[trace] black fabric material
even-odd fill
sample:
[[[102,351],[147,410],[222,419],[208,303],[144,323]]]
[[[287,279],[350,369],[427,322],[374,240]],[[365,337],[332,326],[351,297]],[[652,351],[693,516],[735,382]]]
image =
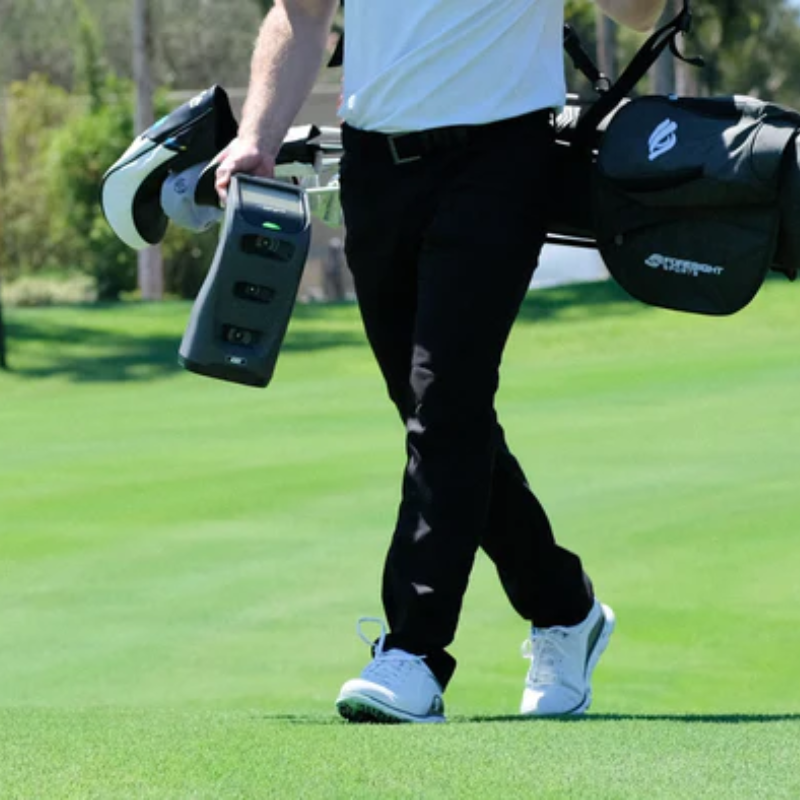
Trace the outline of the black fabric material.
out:
[[[168,219],[161,208],[160,195],[163,184],[170,172],[180,172],[202,162],[208,162],[235,138],[238,132],[238,124],[233,114],[227,93],[219,86],[215,85],[180,106],[165,117],[160,119],[139,136],[175,150],[176,155],[151,173],[139,188],[133,200],[133,217],[137,230],[144,240],[152,244],[157,244],[164,238],[168,225]],[[209,205],[217,205],[212,176],[211,187],[213,198]],[[111,168],[116,169],[126,162],[120,161]]]
[[[501,357],[511,327],[523,300],[546,233],[546,213],[552,189],[552,130],[548,113],[541,112],[501,123],[474,127],[440,149],[428,143],[450,139],[440,131],[422,138],[424,154],[416,160],[396,165],[389,137],[344,126],[340,193],[347,227],[346,252],[354,278],[365,329],[393,401],[405,426],[407,459],[396,526],[385,564],[382,595],[390,632],[386,644],[423,656],[444,688],[456,665],[447,648],[454,636],[476,551],[481,546],[494,562],[508,598],[522,617],[541,626],[575,624],[584,619],[592,605],[592,590],[578,557],[556,545],[548,519],[506,443],[493,406]],[[519,179],[510,183],[503,178],[511,162]]]
[[[594,193],[595,227],[600,251],[612,276],[634,297],[649,304],[684,311],[716,315],[734,314],[754,298],[774,260],[780,219],[779,200],[785,155],[795,137],[800,115],[780,107],[747,98],[714,98],[698,99],[647,97],[631,101],[614,116],[605,134],[598,154]]]
[[[689,0],[683,0],[682,9],[675,18],[654,32],[642,46],[620,76],[582,116],[580,123],[576,130],[575,141],[585,147],[590,148],[597,131],[606,117],[613,112],[630,94],[664,50],[668,47],[676,58],[697,67],[705,65],[703,59],[698,57],[690,58],[685,57],[679,52],[676,42],[678,35],[690,33],[692,25],[692,13]]]
[[[675,18],[653,33],[642,46],[617,80],[612,83],[592,62],[575,31],[568,25],[564,25],[564,47],[574,64],[592,83],[599,96],[592,102],[571,97],[556,121],[557,145],[554,156],[559,177],[552,199],[548,241],[561,244],[567,243],[592,248],[596,243],[592,205],[592,187],[595,160],[606,129],[613,115],[628,102],[628,96],[666,48],[677,58],[698,67],[704,65],[701,58],[685,58],[679,51],[676,42],[679,35],[689,33],[692,26],[691,0],[684,0],[680,11]]]
[[[554,151],[554,167],[557,178],[552,188],[548,225],[549,241],[555,236],[581,239],[596,248],[592,194],[596,155],[608,120],[602,121],[590,139],[577,140],[577,133],[583,116],[592,105],[572,97],[555,120],[556,141]]]
[[[328,68],[343,67],[344,55],[344,32],[342,31],[339,36],[336,45],[327,65]],[[344,9],[345,0],[340,0],[340,6]]]
[[[309,164],[314,164],[316,157],[320,150],[319,145],[313,141],[320,135],[320,130],[314,125],[303,125],[292,129],[293,136],[284,138],[281,148],[276,159],[276,164],[280,165],[297,162]]]
[[[777,251],[772,268],[784,274],[791,280],[795,280],[800,272],[800,137],[796,136],[794,140],[787,150],[783,167],[779,206],[780,222]]]
[[[605,74],[601,72],[584,47],[580,38],[570,24],[565,24],[563,30],[563,46],[565,51],[570,58],[574,67],[584,75],[598,93],[602,93],[608,90],[611,85],[610,79]]]

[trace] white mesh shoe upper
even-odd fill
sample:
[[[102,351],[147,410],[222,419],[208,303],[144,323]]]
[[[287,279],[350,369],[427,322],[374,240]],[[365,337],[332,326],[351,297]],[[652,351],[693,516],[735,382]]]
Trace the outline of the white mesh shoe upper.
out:
[[[532,628],[530,637],[522,644],[522,656],[531,659],[520,710],[522,714],[539,716],[583,713],[590,705],[592,696],[591,683],[592,672],[607,644],[614,627],[614,615],[610,608],[595,601],[594,606],[585,620],[577,625],[568,627]]]
[[[352,718],[356,714],[365,719],[373,716],[377,722],[384,717],[405,721],[444,721],[444,707],[441,688],[422,657],[399,649],[384,650],[386,628],[381,619],[365,617],[358,621],[357,632],[364,642],[373,647],[373,642],[363,632],[364,623],[378,623],[381,632],[374,649],[373,659],[364,669],[359,677],[345,683],[336,702],[341,714]]]

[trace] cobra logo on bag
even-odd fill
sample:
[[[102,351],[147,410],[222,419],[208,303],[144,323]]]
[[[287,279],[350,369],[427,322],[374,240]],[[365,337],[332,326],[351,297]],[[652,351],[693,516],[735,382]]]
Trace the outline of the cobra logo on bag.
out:
[[[678,124],[668,118],[658,125],[649,138],[649,161],[653,162],[674,148],[677,143],[677,134]]]

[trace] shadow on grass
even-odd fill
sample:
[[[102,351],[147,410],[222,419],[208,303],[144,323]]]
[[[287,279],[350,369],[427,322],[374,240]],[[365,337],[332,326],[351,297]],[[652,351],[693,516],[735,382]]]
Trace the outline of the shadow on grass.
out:
[[[599,315],[606,316],[629,316],[653,311],[650,307],[632,298],[613,280],[574,284],[547,288],[529,293],[522,306],[517,320],[523,324],[554,320],[568,315],[574,317],[576,313],[589,318]]]
[[[182,373],[177,358],[183,330],[173,335],[140,333],[135,330],[136,318],[130,320],[130,331],[121,330],[118,321],[115,328],[103,327],[102,315],[114,314],[110,306],[86,306],[79,311],[87,320],[86,324],[66,320],[56,314],[39,313],[33,321],[17,317],[5,323],[9,372],[29,378],[64,377],[77,383],[137,381],[152,380]],[[306,352],[341,347],[366,346],[361,331],[309,330],[301,326],[288,334],[282,346],[282,352]],[[309,311],[299,310],[297,317],[309,317]],[[119,308],[124,316],[124,307]]]
[[[310,715],[282,714],[256,714],[255,718],[263,722],[270,723],[290,724],[304,726],[326,726],[347,724],[345,720],[334,714],[314,716]]]
[[[748,714],[744,713],[712,714],[600,714],[541,718],[526,717],[519,715],[487,715],[465,716],[459,715],[448,718],[447,725],[454,725],[482,723],[510,723],[522,725],[534,725],[543,723],[574,724],[584,724],[618,722],[667,722],[685,724],[738,725],[783,723],[789,722],[800,724],[800,713],[778,714]],[[302,726],[322,726],[387,727],[387,723],[351,723],[335,715],[255,714],[256,718],[266,723],[292,724]]]
[[[160,335],[146,337],[74,324],[66,324],[54,318],[52,326],[15,320],[6,324],[9,371],[17,375],[33,378],[61,376],[77,382],[110,382],[154,379],[178,372],[177,351],[180,341],[179,337]]]
[[[357,306],[353,301],[321,304],[296,304],[292,314],[292,322],[282,346],[282,352],[310,352],[333,348],[356,347],[367,347],[367,341],[358,316]],[[330,322],[337,317],[343,317],[348,321],[337,329],[331,327],[325,328],[326,321]],[[310,328],[304,323],[315,323],[319,326]]]
[[[526,724],[532,724],[543,721],[571,724],[588,724],[596,722],[634,721],[657,722],[697,723],[732,725],[740,724],[794,722],[800,724],[800,713],[776,714],[753,714],[739,713],[717,714],[628,714],[600,713],[577,716],[567,716],[544,718],[525,717],[518,715],[508,715],[460,717],[453,720],[459,722],[483,723],[498,722],[512,722]]]
[[[58,308],[37,310],[35,316],[15,314],[5,322],[9,371],[30,378],[61,376],[76,382],[111,382],[151,380],[182,373],[177,358],[184,325],[174,334],[140,332],[136,328],[139,317],[128,314],[124,304],[112,306],[101,304],[69,309],[70,315],[60,315]],[[632,299],[613,280],[549,288],[530,293],[523,304],[518,319],[520,324],[567,318],[638,314],[648,311],[648,307]],[[353,303],[328,305],[298,304],[293,311],[293,324],[282,346],[282,352],[313,352],[336,348],[366,348],[366,341]],[[85,321],[74,322],[76,309]],[[186,323],[190,315],[187,306]]]
[[[568,284],[560,286],[542,288],[528,293],[521,307],[516,321],[523,324],[566,318],[585,317],[590,319],[600,316],[629,316],[648,312],[654,309],[634,299],[613,280]],[[340,309],[355,308],[355,303],[337,303],[323,305],[313,304],[297,305],[293,314],[295,320],[318,320],[326,313],[324,309],[330,309],[335,313]],[[351,334],[349,344],[366,343],[359,324],[357,334]],[[307,345],[301,338],[295,349],[304,349]],[[292,346],[292,330],[284,346]]]

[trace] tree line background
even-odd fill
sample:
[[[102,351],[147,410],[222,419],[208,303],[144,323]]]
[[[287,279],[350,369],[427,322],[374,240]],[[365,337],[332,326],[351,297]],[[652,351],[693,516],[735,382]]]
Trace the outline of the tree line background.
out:
[[[137,129],[136,78],[133,55],[137,13],[146,8],[147,77],[155,89],[153,114],[165,113],[177,104],[175,92],[193,93],[216,83],[231,89],[246,86],[252,42],[271,0],[0,0],[0,278],[6,287],[15,286],[17,302],[34,302],[91,297],[112,300],[136,289],[141,277],[136,255],[117,240],[104,221],[96,199],[103,171],[125,150]],[[702,54],[708,66],[698,71],[664,57],[638,89],[641,93],[675,91],[685,94],[748,94],[800,107],[800,37],[800,18],[793,0],[691,0],[695,19],[694,34],[682,45],[688,55]],[[567,16],[603,70],[613,78],[646,37],[619,29],[597,13],[592,0],[567,0]],[[192,298],[200,284],[215,244],[215,234],[191,235],[172,228],[163,245],[163,288],[167,293]],[[570,90],[591,96],[591,86],[568,65]],[[670,0],[665,17],[675,15],[684,0]],[[321,79],[338,82],[336,71],[328,71]]]

